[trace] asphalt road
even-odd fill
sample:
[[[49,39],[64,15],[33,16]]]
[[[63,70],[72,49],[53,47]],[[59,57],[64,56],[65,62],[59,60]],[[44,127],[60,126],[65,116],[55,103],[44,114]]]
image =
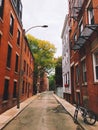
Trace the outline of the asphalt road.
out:
[[[46,93],[42,93],[37,99],[33,100],[31,104],[24,109],[19,115],[6,126],[3,130],[76,130],[78,125],[74,124],[73,120],[67,112],[57,101],[53,95],[53,93],[51,92],[44,92]]]

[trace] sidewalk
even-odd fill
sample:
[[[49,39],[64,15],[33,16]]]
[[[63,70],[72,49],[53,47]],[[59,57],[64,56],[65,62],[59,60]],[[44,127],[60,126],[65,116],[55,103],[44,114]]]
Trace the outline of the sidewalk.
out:
[[[54,94],[55,98],[60,102],[60,105],[61,103],[63,107],[67,110],[69,114],[73,117],[75,109],[75,107],[71,104],[69,103],[65,100],[61,98]],[[98,120],[93,126],[89,125],[88,125],[84,123],[82,118],[80,114],[78,114],[78,121],[81,126],[84,130],[98,130]]]
[[[37,98],[40,94],[36,94],[38,95],[33,96],[30,98],[21,103],[20,107],[21,105],[20,109],[17,109],[17,106],[16,106],[12,108],[0,115],[0,130],[2,130],[4,127],[5,126],[18,115],[21,111],[25,109],[25,107],[29,105],[33,100]],[[69,114],[73,117],[74,113],[75,107],[69,103],[65,100],[61,98],[54,94],[53,94],[55,98],[59,101],[60,105],[61,103],[63,107],[67,110]],[[81,115],[78,115],[78,119],[79,123],[80,124],[83,129],[84,127],[84,130],[98,130],[98,122],[95,123],[95,125],[91,126],[84,123],[81,117]]]
[[[38,94],[36,95],[35,95],[21,103],[20,107],[18,110],[16,105],[15,107],[14,107],[8,110],[2,114],[0,116],[0,130],[2,130],[4,127],[5,126],[12,120],[22,111],[26,108],[25,107],[29,105],[34,99],[38,97],[39,94]]]

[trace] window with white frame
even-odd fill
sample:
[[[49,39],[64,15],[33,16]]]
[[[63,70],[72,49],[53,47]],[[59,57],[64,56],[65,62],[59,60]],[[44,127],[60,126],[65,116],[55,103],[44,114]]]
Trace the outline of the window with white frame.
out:
[[[87,74],[86,63],[84,59],[82,62],[82,82],[85,83],[87,82]]]
[[[94,73],[94,81],[97,82],[98,82],[98,51],[94,53],[93,54],[93,61]]]
[[[80,21],[79,26],[79,32],[81,33],[83,30],[83,17]]]
[[[18,28],[17,35],[17,44],[20,45],[20,32]]]
[[[0,0],[0,8],[2,5],[2,1],[4,0]]]
[[[80,73],[79,69],[79,65],[77,65],[76,68],[76,84],[80,83],[79,82],[79,77]]]
[[[10,34],[13,35],[14,25],[14,18],[11,13],[10,20]]]
[[[88,24],[94,24],[94,12],[91,2],[87,10],[88,18]]]
[[[3,18],[3,14],[4,4],[4,0],[0,0],[0,18]]]
[[[65,75],[65,82],[64,80],[65,84],[69,84],[69,73],[68,71]]]

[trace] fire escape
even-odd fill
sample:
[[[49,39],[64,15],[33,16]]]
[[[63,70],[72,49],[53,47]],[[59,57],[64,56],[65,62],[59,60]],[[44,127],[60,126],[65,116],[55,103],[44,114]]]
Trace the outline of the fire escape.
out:
[[[94,15],[96,11],[97,9],[98,11],[98,6],[94,7],[93,8],[92,3],[89,3],[88,7],[85,7],[84,2],[85,4],[85,0],[74,0],[71,6],[71,18],[72,18],[76,21],[78,22],[76,29],[73,36],[74,44],[73,43],[72,48],[75,52],[75,50],[78,50],[85,44],[87,40],[90,40],[90,38],[94,31],[95,33],[95,31],[98,32],[98,22],[97,24],[95,20],[97,16],[95,15]]]

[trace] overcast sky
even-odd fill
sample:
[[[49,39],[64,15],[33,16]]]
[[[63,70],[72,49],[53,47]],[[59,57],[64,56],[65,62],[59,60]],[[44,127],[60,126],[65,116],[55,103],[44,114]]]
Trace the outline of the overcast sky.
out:
[[[36,37],[36,38],[49,41],[49,42],[54,44],[57,49],[56,56],[57,57],[62,55],[62,45],[61,34],[64,22],[65,17],[67,13],[67,0],[21,0],[23,5],[23,26],[26,31],[29,27],[30,27],[38,25],[48,25],[48,28],[34,28],[27,33],[29,33]]]

